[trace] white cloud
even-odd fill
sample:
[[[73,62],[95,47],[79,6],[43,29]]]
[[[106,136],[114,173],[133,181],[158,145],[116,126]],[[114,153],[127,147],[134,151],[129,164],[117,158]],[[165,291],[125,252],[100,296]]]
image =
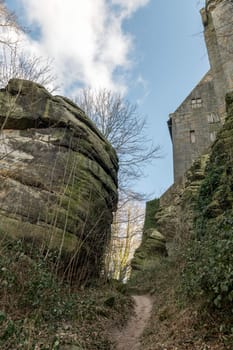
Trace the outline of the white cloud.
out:
[[[150,89],[149,86],[148,81],[146,81],[140,74],[135,81],[135,86],[137,86],[137,88],[141,89],[139,97],[136,102],[138,106],[139,105],[142,105],[150,93]]]
[[[129,16],[131,15],[141,7],[143,7],[148,4],[150,0],[112,0],[112,3],[116,5],[118,5],[124,10],[123,14],[125,15],[123,16]]]
[[[131,15],[138,9],[147,4],[150,0],[66,0],[19,0],[24,6],[29,25],[36,25],[39,29],[41,34],[38,40],[31,41],[32,46],[43,55],[46,55],[54,59],[56,74],[60,83],[67,92],[73,94],[77,88],[77,83],[94,88],[104,87],[114,90],[124,92],[127,88],[127,83],[124,77],[116,74],[116,70],[127,71],[131,66],[129,55],[132,49],[132,39],[129,33],[124,33],[122,26],[123,21]]]

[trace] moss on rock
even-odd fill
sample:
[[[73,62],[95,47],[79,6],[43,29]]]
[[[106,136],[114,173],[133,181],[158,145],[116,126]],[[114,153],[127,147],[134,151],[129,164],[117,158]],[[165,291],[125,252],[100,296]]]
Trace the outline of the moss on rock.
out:
[[[195,224],[194,237],[190,244],[190,248],[187,255],[187,261],[184,272],[184,288],[189,296],[199,297],[201,295],[214,307],[225,309],[227,315],[231,312],[233,294],[233,258],[232,254],[233,244],[233,232],[232,227],[233,209],[233,160],[232,156],[233,152],[233,93],[229,93],[226,97],[227,108],[228,114],[225,123],[219,132],[215,141],[211,149],[210,157],[205,170],[205,176],[201,184],[195,207]]]
[[[4,219],[0,221],[0,228],[12,237],[14,233],[13,220],[15,220],[15,239],[25,231],[25,237],[32,236],[40,243],[42,239],[49,247],[52,240],[55,247],[62,247],[66,252],[67,241],[72,245],[77,257],[76,264],[81,266],[82,272],[86,266],[84,277],[91,278],[99,275],[106,245],[109,239],[112,219],[112,212],[116,210],[117,202],[117,181],[118,161],[116,152],[83,111],[71,101],[60,96],[53,96],[41,86],[30,81],[15,79],[11,79],[5,89],[0,90],[0,125],[3,129],[0,147],[0,202],[1,214]],[[50,239],[56,231],[56,238]],[[61,243],[59,237],[63,237]]]
[[[151,260],[156,258],[159,256],[166,256],[167,254],[166,245],[166,241],[164,237],[160,232],[155,229],[150,229],[145,232],[145,237],[146,237],[142,242],[140,246],[135,252],[134,257],[131,263],[133,270],[139,270],[143,269],[144,264],[146,260]]]

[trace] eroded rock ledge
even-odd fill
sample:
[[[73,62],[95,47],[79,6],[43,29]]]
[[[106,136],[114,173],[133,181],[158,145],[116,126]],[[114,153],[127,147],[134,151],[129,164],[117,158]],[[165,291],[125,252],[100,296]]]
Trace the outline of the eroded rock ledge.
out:
[[[117,179],[118,161],[115,151],[81,109],[71,101],[63,97],[53,96],[43,87],[30,81],[11,79],[5,89],[0,90],[0,116],[1,136],[0,149],[0,226],[1,234],[9,235],[14,238],[23,237],[43,243],[46,248],[57,250],[60,255],[69,252],[69,268],[78,275],[80,280],[94,277],[99,274],[105,247],[110,235],[110,228],[112,220],[112,212],[116,210],[117,200]]]

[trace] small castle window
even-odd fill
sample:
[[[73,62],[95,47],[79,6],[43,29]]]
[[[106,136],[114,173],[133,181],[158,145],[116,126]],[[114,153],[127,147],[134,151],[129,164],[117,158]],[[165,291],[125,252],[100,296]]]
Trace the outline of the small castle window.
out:
[[[208,122],[211,123],[216,123],[220,122],[220,119],[218,114],[216,113],[212,113],[208,115],[207,118]]]
[[[196,98],[191,100],[191,105],[193,109],[201,108],[203,103],[201,98]]]
[[[195,131],[194,130],[190,130],[190,143],[192,143],[192,144],[196,142]]]
[[[216,131],[214,131],[210,133],[210,139],[213,143],[215,141],[216,137]]]
[[[215,117],[215,122],[220,122],[220,118],[218,114],[216,112],[214,119]]]

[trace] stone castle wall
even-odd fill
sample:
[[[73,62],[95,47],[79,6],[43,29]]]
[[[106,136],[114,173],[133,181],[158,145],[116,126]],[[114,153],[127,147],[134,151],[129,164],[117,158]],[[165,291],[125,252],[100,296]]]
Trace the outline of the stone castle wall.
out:
[[[184,176],[184,174],[190,167],[195,160],[208,149],[215,139],[216,133],[221,127],[225,117],[225,94],[233,89],[233,2],[230,0],[210,0],[206,2],[206,8],[201,10],[202,17],[204,28],[204,34],[210,62],[211,70],[193,90],[177,110],[171,115],[168,123],[173,144],[174,181],[177,182],[179,178]]]
[[[197,159],[202,153],[204,153],[215,139],[217,130],[221,127],[221,121],[217,106],[212,76],[210,71],[200,82],[185,100],[182,104],[170,117],[171,131],[173,147],[174,179],[175,183],[179,180],[190,167],[193,161]]]
[[[214,87],[219,109],[221,116],[225,113],[225,94],[233,89],[233,25],[232,21],[233,11],[233,2],[230,0],[226,0],[222,1],[207,1],[207,10],[203,10],[201,11],[204,28],[204,34],[211,68],[214,81]]]

